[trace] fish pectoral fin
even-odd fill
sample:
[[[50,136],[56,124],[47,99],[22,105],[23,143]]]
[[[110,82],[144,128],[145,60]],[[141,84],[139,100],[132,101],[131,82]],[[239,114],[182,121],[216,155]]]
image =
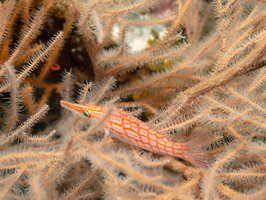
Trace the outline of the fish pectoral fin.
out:
[[[104,138],[105,138],[109,137],[111,132],[110,131],[109,127],[104,127]]]

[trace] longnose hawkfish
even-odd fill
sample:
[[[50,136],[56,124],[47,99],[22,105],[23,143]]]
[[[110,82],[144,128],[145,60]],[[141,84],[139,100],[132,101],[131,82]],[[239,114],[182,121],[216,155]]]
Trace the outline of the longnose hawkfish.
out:
[[[105,136],[113,137],[124,142],[141,148],[157,154],[164,155],[168,155],[181,158],[199,167],[207,167],[207,155],[203,148],[202,143],[197,139],[193,139],[189,141],[182,143],[177,143],[173,142],[166,137],[147,123],[144,122],[133,116],[131,113],[118,108],[116,108],[110,115],[105,122],[104,127]],[[101,119],[104,115],[104,114],[109,108],[105,106],[95,106],[94,104],[82,105],[62,100],[60,102],[61,106],[73,112],[81,114],[86,117],[97,120]]]

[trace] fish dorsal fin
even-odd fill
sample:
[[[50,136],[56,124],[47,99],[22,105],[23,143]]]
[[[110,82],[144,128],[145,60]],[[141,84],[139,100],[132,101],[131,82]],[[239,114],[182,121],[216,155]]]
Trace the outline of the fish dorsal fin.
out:
[[[142,114],[143,110],[141,108],[137,108],[127,107],[129,108],[125,108],[121,109],[123,110],[130,113],[131,115],[137,118]]]
[[[176,139],[174,135],[166,134],[168,133],[163,133],[159,132],[160,135],[165,138],[169,140],[169,141],[173,141],[173,143],[175,139]]]
[[[159,128],[154,126],[154,125],[147,122],[148,126],[152,129],[156,131],[159,135],[165,138],[170,141],[174,142],[175,139],[176,141],[176,136],[174,135],[169,134],[160,130],[161,129],[157,129]]]

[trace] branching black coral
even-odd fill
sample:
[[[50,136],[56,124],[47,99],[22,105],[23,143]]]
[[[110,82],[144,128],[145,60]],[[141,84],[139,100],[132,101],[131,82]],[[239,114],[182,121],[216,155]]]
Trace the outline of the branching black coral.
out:
[[[0,199],[192,199],[265,199],[266,193],[266,134],[266,84],[265,57],[266,37],[265,24],[266,2],[261,0],[244,1],[240,0],[216,0],[211,2],[202,0],[123,0],[119,1],[99,0],[43,0],[39,1],[21,0],[9,0],[0,2],[0,76],[1,108],[0,163]],[[103,129],[105,122],[116,107],[136,111],[139,118],[158,130],[161,134],[176,142],[185,142],[196,137],[207,138],[198,142],[206,146],[209,157],[209,167],[205,170],[198,168],[183,160],[179,160],[169,156],[161,156],[104,136]],[[109,110],[97,123],[59,108],[60,99],[83,104],[93,103],[108,106]],[[83,67],[75,62],[70,62],[70,57],[78,54],[77,59],[83,61]],[[62,78],[52,73],[57,70],[65,72]],[[51,27],[55,28],[48,38],[45,32]],[[72,48],[71,43],[78,44],[78,48]]]

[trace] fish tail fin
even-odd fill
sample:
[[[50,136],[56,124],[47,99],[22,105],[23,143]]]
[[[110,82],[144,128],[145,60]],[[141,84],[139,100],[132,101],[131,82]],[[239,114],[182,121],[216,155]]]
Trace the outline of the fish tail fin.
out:
[[[184,155],[184,159],[196,166],[202,168],[207,168],[210,162],[210,156],[208,152],[207,151],[207,147],[206,147],[208,143],[208,139],[205,135],[203,136],[198,136],[184,143],[183,144],[186,150],[185,149],[186,154]]]

